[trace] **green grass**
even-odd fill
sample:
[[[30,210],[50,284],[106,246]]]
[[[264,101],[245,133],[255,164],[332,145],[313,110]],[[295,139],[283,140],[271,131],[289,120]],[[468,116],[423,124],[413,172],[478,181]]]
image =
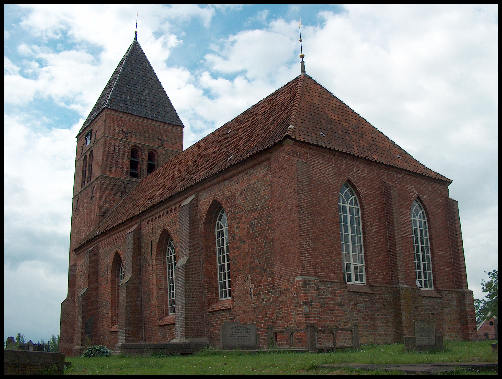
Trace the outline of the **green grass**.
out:
[[[247,353],[235,352],[220,352],[209,349],[193,355],[183,356],[160,356],[130,357],[120,356],[85,358],[79,357],[67,357],[66,360],[72,363],[71,367],[65,370],[65,374],[248,374],[303,374],[354,373],[392,374],[392,372],[378,371],[369,372],[351,369],[330,369],[318,367],[323,364],[352,363],[394,364],[413,363],[461,362],[494,362],[498,361],[497,354],[491,351],[490,341],[468,342],[453,342],[447,341],[445,345],[445,351],[429,353],[423,352],[405,352],[403,344],[381,345],[363,345],[360,351],[340,351],[328,353],[272,352]],[[466,370],[457,373],[477,374]]]

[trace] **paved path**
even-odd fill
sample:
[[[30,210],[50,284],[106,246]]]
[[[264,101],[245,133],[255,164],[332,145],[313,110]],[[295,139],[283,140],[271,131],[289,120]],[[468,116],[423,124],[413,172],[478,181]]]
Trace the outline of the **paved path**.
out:
[[[334,364],[327,364],[319,365],[320,368],[330,368],[334,369],[347,368],[360,369],[375,370],[398,371],[402,371],[409,374],[432,374],[442,372],[453,371],[457,369],[493,370],[498,371],[498,362],[493,363],[489,362],[478,362],[466,363],[453,362],[449,363],[433,363],[429,364],[425,363],[417,364],[360,364],[356,363]]]

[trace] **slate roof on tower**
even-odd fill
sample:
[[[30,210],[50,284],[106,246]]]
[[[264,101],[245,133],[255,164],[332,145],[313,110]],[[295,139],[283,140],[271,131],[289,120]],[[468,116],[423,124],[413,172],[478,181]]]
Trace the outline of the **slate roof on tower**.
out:
[[[451,180],[424,166],[308,75],[302,74],[171,159],[164,165],[146,177],[125,197],[114,207],[93,232],[86,237],[83,243],[120,224],[153,206],[253,155],[270,147],[287,137],[329,149],[342,152],[445,182],[450,184]]]
[[[183,126],[182,122],[160,82],[138,41],[134,39],[110,78],[79,132],[83,131],[99,114],[103,109],[107,108],[171,124]]]

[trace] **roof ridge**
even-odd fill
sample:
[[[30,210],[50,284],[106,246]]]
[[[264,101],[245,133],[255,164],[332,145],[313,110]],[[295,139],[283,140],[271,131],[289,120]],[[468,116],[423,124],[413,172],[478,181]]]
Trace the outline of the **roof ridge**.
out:
[[[291,136],[293,137],[294,132],[296,117],[299,108],[299,104],[301,99],[301,93],[303,88],[304,80],[304,76],[307,74],[300,74],[294,79],[298,79],[297,88],[295,97],[290,116],[289,123],[286,133],[286,134]]]
[[[115,73],[116,72],[118,68],[118,71],[112,86],[108,94],[105,104],[104,108],[109,105],[109,101],[113,92],[122,72],[122,70],[126,62],[129,57],[129,55],[132,50],[133,44],[136,42],[133,40],[123,57],[119,63],[118,67],[115,69]]]

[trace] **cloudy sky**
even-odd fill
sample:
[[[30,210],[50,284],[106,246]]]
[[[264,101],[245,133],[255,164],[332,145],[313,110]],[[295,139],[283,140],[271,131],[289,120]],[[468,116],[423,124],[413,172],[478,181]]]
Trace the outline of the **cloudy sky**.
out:
[[[422,5],[418,6],[316,5],[289,5],[4,5],[4,336],[14,335],[18,331],[35,341],[59,333],[60,304],[66,296],[69,242],[76,134],[133,38],[136,18],[138,12],[138,39],[184,124],[184,149],[300,74],[298,32],[300,16],[307,73],[425,165],[452,179],[449,196],[459,201],[469,287],[476,297],[481,297],[480,282],[488,276],[484,272],[498,267],[498,105],[498,9],[496,5]]]

